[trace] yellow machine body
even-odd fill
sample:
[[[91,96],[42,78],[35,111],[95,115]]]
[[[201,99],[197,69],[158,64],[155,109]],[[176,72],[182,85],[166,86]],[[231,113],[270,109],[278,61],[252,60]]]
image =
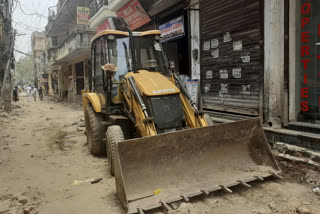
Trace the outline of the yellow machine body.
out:
[[[162,206],[168,209],[168,204],[181,200],[186,201],[195,196],[203,194],[207,195],[216,190],[224,190],[230,192],[232,187],[238,185],[250,186],[248,182],[263,179],[270,176],[278,176],[280,170],[272,154],[265,136],[259,119],[255,119],[226,124],[209,126],[202,112],[196,108],[174,75],[166,76],[158,72],[149,71],[145,69],[141,69],[136,72],[130,72],[125,75],[120,84],[116,83],[114,100],[115,104],[122,102],[133,119],[138,138],[125,140],[116,144],[114,162],[114,169],[117,193],[121,203],[128,213],[140,213]],[[148,106],[142,105],[138,98],[157,98],[175,96],[180,97],[185,123],[185,127],[181,130],[163,133],[159,133],[154,118],[146,113]],[[106,101],[102,94],[83,91],[83,98],[84,109],[90,103],[98,114],[106,105]],[[127,32],[108,30],[99,33],[94,37],[94,41],[104,36],[111,35],[130,36]],[[160,31],[148,31],[146,32],[133,32],[134,36],[160,35]],[[169,112],[175,109],[163,109],[163,113]]]

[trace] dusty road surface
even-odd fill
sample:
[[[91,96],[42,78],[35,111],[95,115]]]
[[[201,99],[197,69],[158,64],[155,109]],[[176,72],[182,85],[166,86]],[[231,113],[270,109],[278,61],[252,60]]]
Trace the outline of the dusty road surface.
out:
[[[94,157],[89,154],[84,133],[83,113],[81,107],[46,100],[42,102],[27,102],[25,98],[21,98],[21,101],[14,105],[13,113],[7,114],[0,111],[0,213],[9,213],[26,214],[30,213],[53,214],[101,214],[121,214],[125,213],[116,197],[114,179],[109,175],[107,159]],[[261,183],[254,183],[252,189],[238,188],[231,194],[215,193],[208,197],[198,198],[189,203],[184,203],[176,210],[171,213],[189,213],[246,214],[250,213],[255,214],[282,213],[287,214],[320,214],[320,198],[312,191],[312,187],[305,184],[299,184],[293,179],[285,179],[281,180],[271,180]],[[87,182],[72,186],[75,180],[81,181],[102,178],[101,182],[94,184]],[[150,213],[163,213],[162,209]]]

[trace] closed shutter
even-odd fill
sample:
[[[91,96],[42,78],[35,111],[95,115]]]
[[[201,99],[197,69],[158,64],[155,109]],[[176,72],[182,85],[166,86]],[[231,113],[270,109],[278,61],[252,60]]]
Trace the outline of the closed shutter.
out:
[[[203,105],[204,109],[210,109],[215,110],[253,115],[259,115],[260,103],[260,99],[263,88],[263,54],[263,27],[260,26],[263,24],[263,1],[255,0],[204,0],[200,2],[201,22],[201,70]]]

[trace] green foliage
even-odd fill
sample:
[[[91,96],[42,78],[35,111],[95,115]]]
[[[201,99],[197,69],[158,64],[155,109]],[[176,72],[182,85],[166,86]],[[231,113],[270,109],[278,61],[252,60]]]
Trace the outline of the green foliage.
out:
[[[22,58],[17,62],[16,63],[16,82],[25,82],[23,83],[33,82],[33,64],[32,57],[30,56],[26,56]]]

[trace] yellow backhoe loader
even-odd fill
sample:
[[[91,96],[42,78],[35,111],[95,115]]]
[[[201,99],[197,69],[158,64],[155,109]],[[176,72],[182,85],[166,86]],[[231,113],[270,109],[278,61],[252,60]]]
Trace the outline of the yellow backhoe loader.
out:
[[[111,173],[115,176],[117,194],[123,206],[128,213],[140,213],[161,207],[171,210],[171,202],[187,201],[191,198],[202,194],[207,195],[214,191],[220,191],[232,192],[232,187],[238,185],[250,187],[249,181],[262,180],[270,176],[279,177],[280,170],[272,154],[266,139],[259,119],[254,119],[219,125],[212,125],[210,118],[200,110],[192,99],[178,75],[170,70],[160,42],[160,32],[156,30],[143,32],[133,32],[127,27],[126,31],[106,30],[99,33],[93,38],[92,45],[93,83],[90,90],[83,91],[83,99],[87,138],[90,151],[94,155],[107,155]]]

